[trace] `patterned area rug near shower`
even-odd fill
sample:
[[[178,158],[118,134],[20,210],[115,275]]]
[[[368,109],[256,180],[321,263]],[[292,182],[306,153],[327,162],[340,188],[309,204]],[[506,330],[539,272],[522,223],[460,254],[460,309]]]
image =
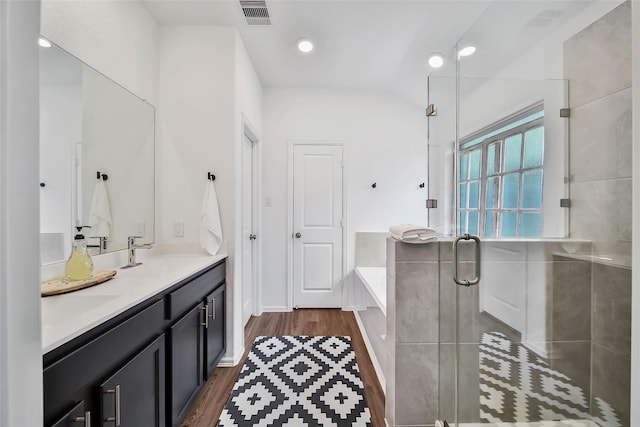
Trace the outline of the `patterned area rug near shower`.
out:
[[[591,413],[589,409],[589,397],[583,389],[572,382],[571,378],[551,368],[545,360],[518,343],[513,343],[503,333],[492,332],[482,334],[479,352],[480,364],[480,419],[492,423],[526,421],[533,422],[545,420],[563,420],[562,425],[586,426],[590,419],[601,426],[614,427],[621,426],[620,418],[613,407],[597,396]]]
[[[350,338],[343,336],[284,336],[274,337],[258,336],[254,342],[229,399],[221,415],[217,426],[371,426],[371,419]]]

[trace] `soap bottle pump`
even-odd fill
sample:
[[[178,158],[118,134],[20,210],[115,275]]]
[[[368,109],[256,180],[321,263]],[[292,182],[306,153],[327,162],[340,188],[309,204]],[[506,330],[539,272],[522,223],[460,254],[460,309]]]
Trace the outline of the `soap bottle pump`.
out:
[[[65,272],[68,279],[72,281],[76,281],[89,278],[93,272],[93,262],[88,252],[85,236],[81,233],[83,228],[91,228],[87,226],[76,226],[77,232],[74,238],[71,254],[66,264]]]

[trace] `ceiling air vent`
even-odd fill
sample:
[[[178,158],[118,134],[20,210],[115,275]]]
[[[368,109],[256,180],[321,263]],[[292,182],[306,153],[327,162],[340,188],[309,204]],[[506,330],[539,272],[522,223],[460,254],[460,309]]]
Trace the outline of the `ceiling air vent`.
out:
[[[565,12],[558,10],[542,10],[532,19],[525,26],[532,27],[546,27],[562,15]]]
[[[266,3],[264,0],[240,0],[241,6],[248,25],[271,25],[270,18]]]

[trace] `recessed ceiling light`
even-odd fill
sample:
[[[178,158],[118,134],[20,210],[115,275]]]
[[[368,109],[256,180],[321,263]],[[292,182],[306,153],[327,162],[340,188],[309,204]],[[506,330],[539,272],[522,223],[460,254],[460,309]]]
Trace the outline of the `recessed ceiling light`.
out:
[[[466,46],[458,51],[459,58],[460,57],[464,57],[472,55],[476,50],[476,47],[474,46]]]
[[[428,61],[429,65],[433,68],[439,68],[443,66],[444,62],[444,57],[442,54],[438,53],[434,53],[429,56]]]
[[[314,47],[312,41],[306,38],[302,38],[297,41],[297,47],[300,52],[304,53],[308,53],[312,51]]]
[[[52,46],[51,42],[42,37],[41,36],[38,40],[38,43],[40,47],[42,47],[47,48]]]

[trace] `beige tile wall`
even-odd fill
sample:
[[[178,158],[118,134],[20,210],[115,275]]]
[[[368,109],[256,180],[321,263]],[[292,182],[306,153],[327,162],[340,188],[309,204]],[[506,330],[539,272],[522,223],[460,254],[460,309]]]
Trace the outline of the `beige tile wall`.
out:
[[[565,76],[569,81],[569,103],[571,108],[570,129],[570,166],[572,177],[571,188],[570,237],[592,240],[594,255],[613,256],[620,265],[630,266],[631,242],[631,146],[632,142],[631,65],[631,3],[627,1],[564,43],[564,62]]]

